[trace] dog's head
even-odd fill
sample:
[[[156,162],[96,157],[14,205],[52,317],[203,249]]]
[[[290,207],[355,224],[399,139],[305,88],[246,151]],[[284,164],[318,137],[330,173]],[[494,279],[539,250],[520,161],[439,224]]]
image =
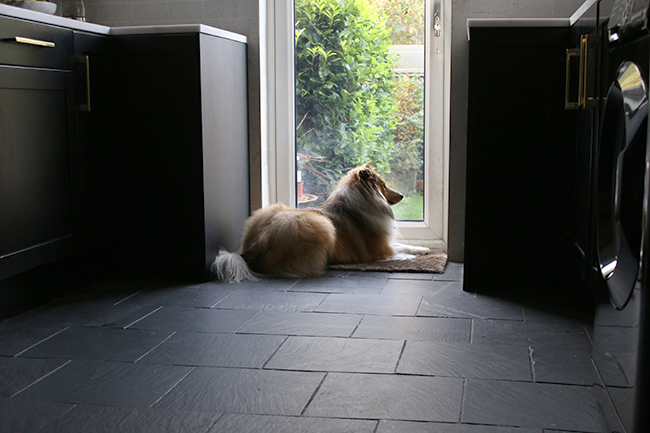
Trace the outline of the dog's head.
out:
[[[399,192],[387,186],[385,180],[367,163],[352,170],[353,177],[358,181],[379,194],[390,205],[394,205],[398,203],[403,199],[403,195]]]

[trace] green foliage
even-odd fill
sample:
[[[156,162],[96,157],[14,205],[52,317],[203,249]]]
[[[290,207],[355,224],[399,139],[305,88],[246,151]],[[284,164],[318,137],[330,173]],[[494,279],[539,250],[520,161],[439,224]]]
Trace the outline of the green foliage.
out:
[[[425,40],[424,14],[425,0],[372,0],[376,9],[380,10],[387,18],[386,24],[391,30],[391,43],[394,45],[423,45]]]
[[[363,162],[372,161],[379,171],[389,171],[388,165],[394,146],[392,134],[396,106],[392,97],[394,86],[393,59],[388,49],[390,42],[390,30],[385,26],[386,19],[378,14],[366,0],[296,0],[296,84],[297,152],[306,155],[324,157],[317,162],[307,161],[303,162],[334,179],[340,178],[345,171]]]
[[[419,172],[423,169],[424,135],[424,104],[424,78],[419,76],[413,76],[397,75],[395,79],[395,88],[393,96],[397,107],[395,126],[393,130],[395,145],[390,161],[391,171],[396,173],[411,171]]]
[[[416,192],[418,193],[407,194],[401,202],[392,207],[396,218],[397,219],[403,221],[421,221],[423,218],[423,205],[424,201],[422,192]]]

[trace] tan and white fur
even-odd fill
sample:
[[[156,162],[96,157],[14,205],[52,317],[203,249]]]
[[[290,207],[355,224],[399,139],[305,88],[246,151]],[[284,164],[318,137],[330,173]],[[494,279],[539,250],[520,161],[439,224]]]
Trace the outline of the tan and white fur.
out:
[[[393,241],[397,233],[394,215],[390,206],[402,201],[402,194],[388,187],[379,174],[367,163],[348,172],[338,183],[326,201],[318,208],[292,209],[280,203],[258,210],[246,221],[240,253],[219,252],[211,268],[217,279],[230,282],[255,279],[254,274],[260,274],[288,278],[314,277],[322,275],[329,264],[361,263],[410,255],[425,254],[431,251],[427,248],[398,244]]]

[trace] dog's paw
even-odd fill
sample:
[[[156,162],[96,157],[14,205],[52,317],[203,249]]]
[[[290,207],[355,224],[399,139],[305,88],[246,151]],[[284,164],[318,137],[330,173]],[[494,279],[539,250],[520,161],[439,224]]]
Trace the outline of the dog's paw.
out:
[[[416,255],[423,255],[431,253],[430,249],[426,247],[415,246],[402,244],[393,244],[392,246],[395,255],[403,254]]]

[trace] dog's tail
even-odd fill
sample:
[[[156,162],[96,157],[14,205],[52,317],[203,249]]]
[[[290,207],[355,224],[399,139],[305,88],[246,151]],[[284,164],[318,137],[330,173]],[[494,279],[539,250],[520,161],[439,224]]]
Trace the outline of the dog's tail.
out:
[[[231,283],[236,282],[240,282],[246,280],[258,280],[251,272],[246,262],[240,254],[232,252],[228,252],[222,249],[218,253],[210,268],[211,272],[215,275],[218,280]]]

